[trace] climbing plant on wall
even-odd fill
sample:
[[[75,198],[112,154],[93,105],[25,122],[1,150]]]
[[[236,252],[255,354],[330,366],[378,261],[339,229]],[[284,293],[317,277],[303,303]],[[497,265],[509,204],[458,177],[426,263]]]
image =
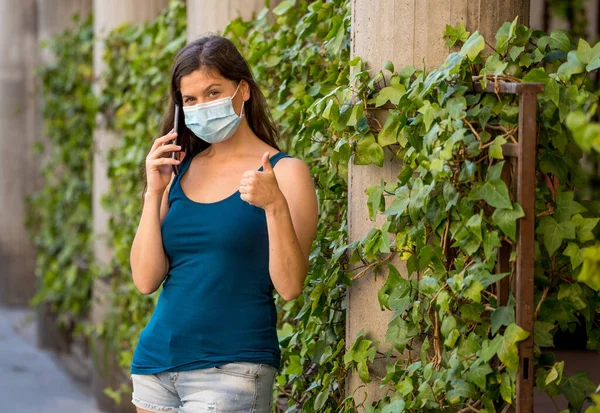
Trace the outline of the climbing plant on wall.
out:
[[[515,139],[518,110],[515,97],[476,93],[472,77],[545,83],[545,91],[539,100],[539,135],[536,240],[536,382],[549,395],[565,394],[573,411],[580,411],[587,392],[595,389],[585,373],[563,374],[563,363],[556,363],[548,349],[558,331],[572,331],[580,323],[584,326],[588,348],[598,350],[598,281],[585,262],[593,247],[598,216],[596,203],[577,199],[577,190],[586,187],[585,174],[580,165],[582,149],[593,147],[597,135],[570,133],[577,121],[581,128],[595,128],[587,117],[568,118],[570,112],[587,114],[595,112],[597,97],[589,88],[588,73],[595,71],[600,48],[581,41],[575,46],[565,32],[555,31],[548,35],[508,22],[497,32],[495,49],[486,53],[484,39],[476,32],[471,35],[462,27],[447,29],[448,45],[456,49],[440,68],[428,73],[411,67],[396,71],[389,61],[378,74],[369,73],[360,58],[348,59],[349,12],[344,2],[283,2],[274,9],[275,23],[269,23],[264,12],[251,22],[233,21],[226,32],[238,43],[254,68],[259,84],[265,86],[285,136],[290,140],[290,152],[307,159],[312,166],[320,199],[346,196],[346,163],[382,165],[386,156],[405,161],[397,180],[366,188],[371,219],[381,213],[388,219],[380,229],[375,226],[362,240],[343,245],[346,206],[338,203],[333,213],[322,211],[318,238],[313,251],[309,278],[303,298],[283,304],[281,342],[284,349],[284,367],[278,379],[278,391],[289,398],[289,411],[351,411],[360,401],[341,398],[345,367],[354,370],[365,383],[373,380],[367,366],[377,355],[376,343],[359,333],[346,352],[340,351],[344,339],[337,324],[343,319],[344,291],[351,265],[389,271],[387,281],[377,297],[382,308],[395,312],[385,340],[394,347],[387,355],[398,355],[412,349],[414,356],[389,365],[383,381],[394,392],[366,410],[372,412],[469,411],[494,412],[514,402],[518,343],[529,335],[515,324],[514,296],[505,307],[497,302],[493,284],[512,273],[496,273],[495,264],[500,240],[515,243],[516,222],[523,214],[499,176],[504,161],[500,145]],[[407,262],[408,278],[402,276],[390,261],[394,255]],[[383,125],[374,116],[375,107],[392,106]],[[330,226],[336,218],[341,226]]]
[[[57,314],[59,323],[70,328],[78,328],[84,320],[90,305],[92,255],[91,248],[92,225],[91,214],[92,158],[94,119],[97,104],[92,90],[93,74],[93,26],[91,16],[84,21],[74,18],[72,27],[54,36],[42,45],[52,57],[51,62],[38,68],[37,73],[41,86],[43,102],[44,140],[37,141],[35,149],[41,162],[42,188],[27,200],[26,224],[36,250],[36,276],[39,282],[36,294],[31,301],[31,305],[49,304],[52,311]]]

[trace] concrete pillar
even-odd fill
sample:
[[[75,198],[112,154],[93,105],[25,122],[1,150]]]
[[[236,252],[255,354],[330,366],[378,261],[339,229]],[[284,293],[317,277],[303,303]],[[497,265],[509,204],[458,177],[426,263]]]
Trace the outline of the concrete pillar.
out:
[[[46,40],[58,33],[72,26],[72,18],[75,14],[79,16],[79,21],[85,20],[92,11],[92,0],[37,0],[37,11],[38,31],[37,36],[39,42]],[[47,48],[39,52],[39,60],[42,64],[52,62],[53,57]]]
[[[33,68],[36,62],[37,43],[36,38],[35,0],[0,0],[0,156],[0,207],[2,211],[0,215],[0,304],[6,305],[25,306],[35,292],[35,253],[24,224],[25,214],[25,197],[35,192],[35,185],[38,169],[32,146],[36,138],[35,127],[35,91]]]
[[[188,42],[198,37],[203,34],[210,33],[221,34],[229,22],[237,17],[241,17],[245,20],[251,19],[253,14],[261,11],[265,6],[265,0],[187,0],[188,26],[187,25],[188,36]],[[270,0],[270,8],[275,7],[281,0]]]
[[[354,0],[352,4],[352,56],[359,56],[367,61],[369,69],[379,70],[386,60],[391,60],[397,70],[410,64],[421,68],[424,60],[427,69],[441,64],[449,52],[442,37],[446,24],[456,25],[462,22],[470,32],[477,30],[491,43],[495,43],[495,33],[504,21],[511,21],[519,14],[521,22],[527,23],[529,19],[529,0],[515,0],[474,1],[466,0],[426,0],[422,1],[390,0]],[[363,327],[367,338],[380,341],[379,351],[384,352],[392,348],[385,340],[385,335],[392,311],[381,312],[376,294],[385,282],[387,274],[378,275],[376,282],[371,274],[367,274],[355,281],[349,290],[347,300],[347,322],[346,341],[348,349],[357,334]],[[382,225],[385,220],[381,217],[375,222],[370,221],[367,208],[366,187],[380,183],[381,178],[387,181],[395,181],[401,167],[400,162],[391,162],[386,159],[383,167],[349,165],[349,242],[362,239],[371,227]],[[355,400],[362,401],[368,392],[367,403],[381,399],[388,389],[379,389],[380,381],[385,375],[385,366],[390,360],[378,359],[370,367],[373,381],[365,386],[355,373],[347,379],[346,394],[354,394]],[[406,269],[401,263],[394,261],[401,274],[406,275]]]

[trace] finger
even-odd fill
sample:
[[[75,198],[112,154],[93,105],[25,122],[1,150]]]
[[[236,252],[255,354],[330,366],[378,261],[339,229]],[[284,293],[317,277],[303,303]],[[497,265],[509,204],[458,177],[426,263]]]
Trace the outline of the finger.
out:
[[[149,155],[150,160],[151,159],[155,159],[161,157],[164,153],[169,152],[176,152],[180,150],[181,150],[181,146],[173,144],[167,144],[165,145],[159,146],[156,150]]]
[[[272,172],[273,170],[269,160],[270,156],[269,152],[265,152],[262,157],[262,161],[263,169],[264,172]]]
[[[243,193],[248,193],[252,190],[252,186],[248,184],[242,184],[244,185],[240,185],[240,192]]]
[[[151,149],[150,152],[153,152],[159,146],[176,138],[177,134],[173,131],[165,135],[156,139],[153,144]]]
[[[180,164],[181,161],[175,159],[169,158],[160,158],[156,159],[152,159],[147,161],[148,165],[152,166],[163,165],[167,164],[176,165]]]

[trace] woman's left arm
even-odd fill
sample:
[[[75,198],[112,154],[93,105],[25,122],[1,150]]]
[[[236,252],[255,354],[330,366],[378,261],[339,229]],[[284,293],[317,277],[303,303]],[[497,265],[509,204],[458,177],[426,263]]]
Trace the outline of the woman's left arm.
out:
[[[281,195],[265,209],[267,221],[270,250],[269,268],[273,284],[280,295],[284,300],[289,301],[301,295],[308,270],[308,262],[312,244],[316,235],[318,215],[318,204],[314,186],[309,168],[302,160],[295,158],[285,158],[278,162],[279,167],[276,176]]]
[[[301,294],[308,271],[308,260],[317,229],[318,213],[318,203],[310,170],[302,160],[295,158],[284,158],[276,164],[277,174],[269,163],[269,152],[262,156],[263,171],[246,171],[241,181],[240,190],[242,199],[265,210],[268,229],[269,249],[269,270],[274,287],[283,299],[287,301],[294,299]]]

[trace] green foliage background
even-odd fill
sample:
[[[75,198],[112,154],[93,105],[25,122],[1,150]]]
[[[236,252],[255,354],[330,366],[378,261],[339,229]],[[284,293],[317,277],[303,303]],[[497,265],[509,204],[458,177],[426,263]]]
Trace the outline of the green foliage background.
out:
[[[58,322],[68,329],[75,326],[79,329],[89,310],[93,272],[91,243],[92,233],[91,205],[93,132],[95,125],[94,118],[97,108],[97,103],[92,90],[93,76],[93,27],[91,17],[82,22],[74,18],[73,27],[55,36],[43,45],[53,57],[53,62],[38,68],[37,73],[42,88],[45,140],[38,140],[34,149],[41,159],[42,189],[27,200],[26,224],[36,250],[36,277],[38,281],[38,289],[30,305],[47,303],[58,316]]]
[[[597,153],[599,124],[592,122],[597,110],[597,95],[589,78],[600,66],[600,44],[593,47],[581,40],[575,45],[566,33],[557,30],[548,35],[508,22],[497,32],[494,52],[488,53],[483,38],[460,27],[445,30],[451,53],[441,67],[430,72],[410,67],[397,71],[389,61],[376,73],[359,58],[350,59],[350,4],[347,0],[311,1],[285,0],[272,10],[272,21],[266,9],[250,22],[232,20],[225,32],[242,50],[267,97],[284,139],[282,149],[310,164],[319,199],[320,217],[304,294],[290,303],[278,298],[278,333],[284,357],[275,392],[288,400],[288,412],[351,412],[362,402],[343,392],[347,373],[354,372],[366,383],[372,380],[368,367],[375,357],[413,354],[388,365],[384,382],[392,391],[366,412],[455,412],[472,406],[482,412],[495,412],[514,402],[518,342],[529,336],[514,321],[514,297],[505,307],[497,304],[493,282],[512,274],[495,272],[499,242],[515,242],[516,222],[523,214],[499,176],[504,163],[500,145],[516,138],[517,104],[515,97],[476,93],[472,77],[544,83],[546,92],[539,96],[539,144],[536,198],[536,330],[536,386],[554,396],[562,392],[570,402],[570,410],[578,412],[593,385],[584,372],[567,376],[549,351],[557,333],[583,327],[589,349],[600,350],[597,235],[598,203],[585,200],[587,176],[579,164],[584,152]],[[112,301],[108,318],[88,332],[107,341],[126,371],[138,336],[149,318],[158,294],[143,297],[132,284],[128,256],[139,218],[144,158],[158,132],[167,93],[169,70],[175,52],[185,44],[185,5],[174,0],[155,22],[137,26],[125,26],[111,33],[107,42],[105,88],[99,105],[120,143],[109,157],[111,189],[103,204],[111,214],[111,237],[115,252],[111,268],[99,275],[111,282]],[[383,310],[394,312],[385,340],[393,349],[384,354],[364,332],[345,344],[345,294],[352,277],[369,275],[368,270],[390,272],[377,298]],[[362,240],[347,241],[347,163],[382,165],[387,156],[405,162],[396,179],[366,188],[371,219],[383,214],[386,224],[372,229]],[[39,260],[57,258],[52,229],[56,221],[51,215],[39,219],[49,230]],[[48,92],[64,105],[78,104],[62,97],[64,88]],[[405,261],[409,278],[400,276],[394,258]],[[73,263],[72,252],[56,265],[61,269]],[[55,276],[50,271],[42,277],[50,286]],[[68,294],[56,286],[46,290],[56,294]],[[52,129],[73,136],[58,123]],[[84,109],[81,120],[94,118]],[[388,112],[384,122],[375,112]],[[49,114],[51,121],[66,115]],[[84,45],[82,37],[69,40]],[[86,175],[68,178],[68,184]],[[92,180],[84,182],[88,194]]]

